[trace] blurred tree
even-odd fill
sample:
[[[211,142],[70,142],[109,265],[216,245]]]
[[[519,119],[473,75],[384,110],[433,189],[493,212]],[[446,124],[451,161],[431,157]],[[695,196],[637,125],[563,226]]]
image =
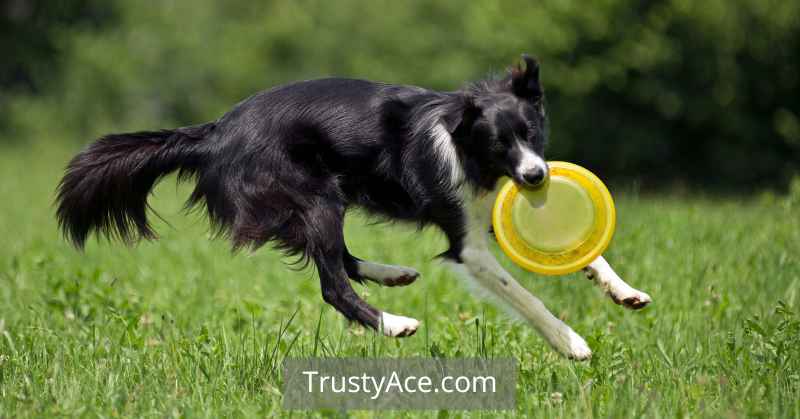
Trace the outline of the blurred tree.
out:
[[[512,64],[523,51],[540,57],[548,96],[552,138],[549,157],[577,161],[605,177],[637,178],[654,184],[679,182],[737,188],[743,185],[783,185],[800,166],[800,62],[800,3],[769,0],[650,1],[600,0],[590,4],[569,0],[461,2],[457,0],[392,2],[388,1],[322,0],[254,2],[242,0],[177,0],[147,3],[121,0],[109,3],[85,2],[91,24],[44,24],[58,39],[42,57],[24,62],[45,63],[58,56],[55,78],[33,70],[30,84],[44,87],[34,94],[15,95],[8,112],[16,138],[62,136],[82,143],[105,132],[189,124],[216,118],[245,96],[281,82],[330,75],[350,76],[450,90]],[[74,16],[76,8],[57,16]]]
[[[96,27],[110,22],[112,18],[107,7],[103,7],[103,2],[95,0],[59,1],[33,0],[0,0],[0,48],[3,52],[3,59],[0,63],[0,106],[14,94],[25,94],[38,93],[42,81],[48,80],[58,72],[59,31],[63,28],[71,26]],[[0,127],[2,127],[2,119],[7,113],[0,113]]]

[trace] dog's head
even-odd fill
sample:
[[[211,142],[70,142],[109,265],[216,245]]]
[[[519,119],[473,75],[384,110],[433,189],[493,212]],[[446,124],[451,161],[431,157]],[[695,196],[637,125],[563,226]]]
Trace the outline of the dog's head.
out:
[[[510,70],[508,76],[502,79],[477,83],[466,91],[464,106],[444,120],[448,129],[456,137],[470,158],[477,162],[480,170],[491,176],[509,176],[518,184],[529,186],[541,184],[548,177],[548,168],[544,159],[544,150],[546,142],[546,122],[543,93],[539,78],[539,63],[528,55],[522,55],[523,63]]]

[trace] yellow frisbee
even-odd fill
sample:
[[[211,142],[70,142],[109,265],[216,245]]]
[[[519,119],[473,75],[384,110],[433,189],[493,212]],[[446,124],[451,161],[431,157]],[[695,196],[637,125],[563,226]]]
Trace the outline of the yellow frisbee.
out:
[[[603,182],[587,169],[572,163],[553,161],[548,163],[550,174],[549,180],[542,186],[534,189],[518,187],[511,179],[502,187],[495,201],[492,218],[493,229],[501,249],[517,264],[530,271],[546,275],[563,275],[581,270],[599,256],[609,245],[615,229],[615,209],[612,197]]]

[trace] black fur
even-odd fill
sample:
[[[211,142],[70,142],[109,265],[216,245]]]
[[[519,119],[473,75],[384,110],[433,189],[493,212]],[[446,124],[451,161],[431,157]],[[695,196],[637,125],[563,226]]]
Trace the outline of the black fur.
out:
[[[277,87],[251,96],[215,122],[172,130],[109,135],[90,145],[71,161],[58,190],[58,220],[66,236],[80,248],[92,231],[130,243],[141,237],[150,239],[156,236],[146,220],[147,194],[162,176],[178,170],[181,179],[194,178],[197,184],[187,206],[204,206],[216,231],[231,238],[234,248],[257,248],[272,241],[288,253],[314,262],[319,271],[324,299],[349,318],[377,328],[381,313],[358,298],[346,278],[357,279],[356,258],[347,252],[342,231],[344,215],[349,206],[357,206],[387,218],[440,227],[448,237],[451,247],[442,256],[459,261],[466,221],[459,189],[466,186],[479,193],[492,188],[500,176],[512,175],[520,145],[541,152],[544,144],[544,121],[537,63],[525,56],[526,66],[513,69],[507,77],[479,82],[455,92],[437,92],[421,88],[339,78],[305,81]],[[432,129],[440,123],[451,135],[465,179],[455,180],[433,143]]]
[[[150,239],[156,236],[146,221],[147,197],[154,184],[163,176],[180,168],[182,176],[194,174],[202,158],[201,141],[214,127],[214,123],[171,130],[108,135],[96,141],[72,159],[58,189],[58,218],[64,234],[78,247],[82,247],[88,234],[93,230],[129,243],[139,236]]]

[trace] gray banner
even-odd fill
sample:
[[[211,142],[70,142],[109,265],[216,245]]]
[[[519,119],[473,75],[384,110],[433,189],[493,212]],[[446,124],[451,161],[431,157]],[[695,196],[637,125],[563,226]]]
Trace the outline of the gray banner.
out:
[[[460,359],[408,358],[395,359],[389,358],[308,358],[285,360],[283,366],[283,409],[367,409],[371,410],[422,409],[493,410],[511,410],[515,409],[517,368],[516,360],[511,358],[489,359],[468,358]]]

